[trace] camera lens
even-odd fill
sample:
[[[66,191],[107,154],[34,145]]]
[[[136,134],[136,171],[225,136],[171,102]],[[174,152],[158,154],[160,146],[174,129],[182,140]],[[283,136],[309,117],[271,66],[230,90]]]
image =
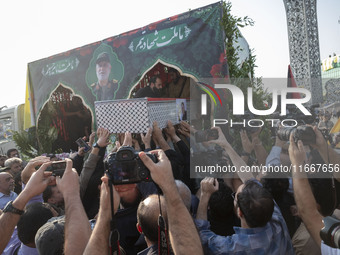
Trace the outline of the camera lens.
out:
[[[334,245],[338,248],[340,248],[340,226],[339,226],[333,230],[333,239]]]
[[[293,130],[295,130],[295,128],[287,127],[283,128],[282,128],[277,131],[277,135],[280,140],[285,141],[289,141],[290,135]]]
[[[340,246],[340,221],[337,219],[330,216],[326,216],[328,217],[323,218],[324,227],[322,228],[320,232],[320,236],[326,245],[327,245],[334,248],[339,248]]]

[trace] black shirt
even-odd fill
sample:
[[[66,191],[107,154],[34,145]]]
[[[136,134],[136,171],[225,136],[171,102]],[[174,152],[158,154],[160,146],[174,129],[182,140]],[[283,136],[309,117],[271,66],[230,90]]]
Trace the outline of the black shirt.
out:
[[[135,98],[139,98],[148,97],[155,98],[160,97],[150,88],[152,87],[149,86],[142,88],[137,91]]]

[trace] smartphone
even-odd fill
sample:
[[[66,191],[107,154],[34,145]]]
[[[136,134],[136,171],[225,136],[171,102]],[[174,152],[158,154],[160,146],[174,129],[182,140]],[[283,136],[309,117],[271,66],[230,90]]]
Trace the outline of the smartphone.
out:
[[[60,161],[56,161],[52,162],[52,164],[45,170],[51,172],[52,172],[52,176],[58,176],[62,177],[66,167],[66,161],[64,160]]]
[[[84,152],[88,152],[91,148],[82,138],[80,138],[75,141],[79,147],[84,147]]]

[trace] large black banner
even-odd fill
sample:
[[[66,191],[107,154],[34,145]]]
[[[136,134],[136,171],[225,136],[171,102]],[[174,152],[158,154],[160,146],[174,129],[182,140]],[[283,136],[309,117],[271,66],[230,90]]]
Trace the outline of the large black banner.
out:
[[[178,69],[184,75],[197,80],[201,78],[224,77],[226,68],[223,33],[220,24],[222,9],[221,3],[216,3],[153,23],[147,26],[116,36],[40,60],[28,64],[30,93],[33,113],[36,123],[44,107],[49,108],[48,101],[56,102],[73,97],[77,97],[76,101],[81,99],[87,110],[94,116],[94,101],[128,98],[134,88],[148,71],[158,63]],[[99,82],[104,79],[109,80],[106,86],[102,87]],[[62,111],[67,112],[67,106],[64,105]],[[59,91],[70,91],[63,94]]]

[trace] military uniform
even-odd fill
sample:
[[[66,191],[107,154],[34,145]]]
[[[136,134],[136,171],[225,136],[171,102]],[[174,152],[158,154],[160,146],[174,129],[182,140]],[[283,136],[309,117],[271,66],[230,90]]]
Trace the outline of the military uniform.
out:
[[[112,100],[114,96],[114,92],[117,88],[118,84],[118,81],[114,79],[111,82],[110,80],[106,86],[100,86],[98,82],[91,84],[91,86],[92,90],[96,97],[96,99],[97,101]]]

